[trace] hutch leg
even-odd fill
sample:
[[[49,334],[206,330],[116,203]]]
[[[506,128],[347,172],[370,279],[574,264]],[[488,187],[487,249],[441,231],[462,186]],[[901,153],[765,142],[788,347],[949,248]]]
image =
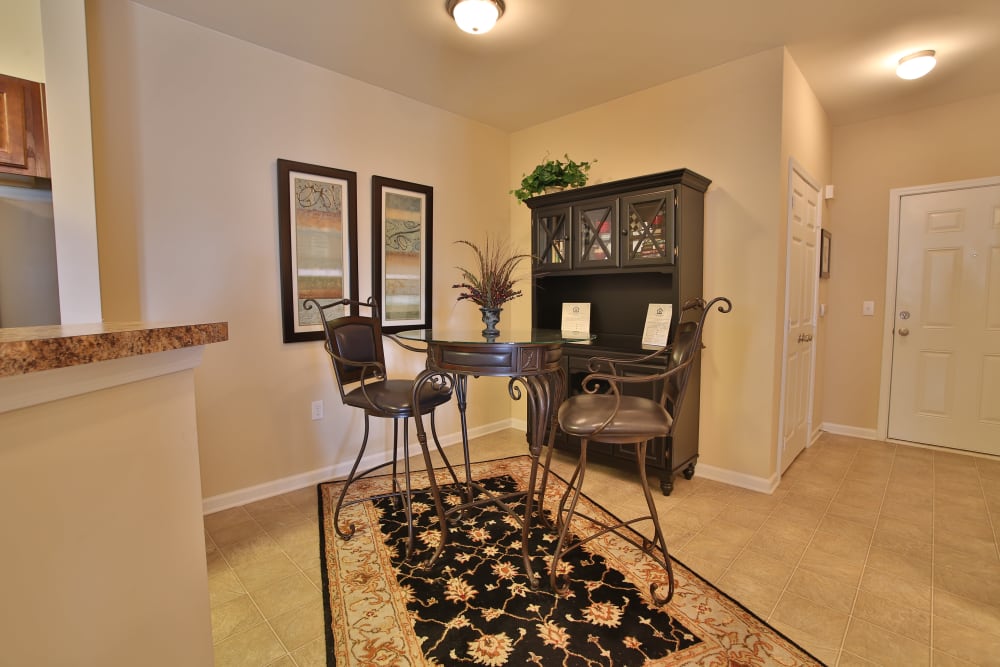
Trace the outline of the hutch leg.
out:
[[[668,469],[662,473],[660,481],[660,488],[664,496],[669,496],[674,488],[673,479],[673,473]]]

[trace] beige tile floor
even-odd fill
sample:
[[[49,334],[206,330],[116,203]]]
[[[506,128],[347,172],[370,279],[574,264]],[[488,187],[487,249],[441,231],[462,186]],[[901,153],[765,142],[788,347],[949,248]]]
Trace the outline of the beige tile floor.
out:
[[[670,498],[655,493],[667,541],[673,555],[830,665],[1000,665],[1000,461],[825,434],[792,464],[775,493],[770,496],[699,478],[678,480]],[[205,522],[216,666],[325,666],[315,488],[311,487],[204,517]],[[624,472],[590,463],[584,492],[620,516],[636,515],[642,505],[641,494],[622,494],[621,480],[635,479]],[[479,438],[471,443],[473,461],[524,453],[523,434],[512,430]],[[561,454],[553,467],[566,477],[573,461]]]

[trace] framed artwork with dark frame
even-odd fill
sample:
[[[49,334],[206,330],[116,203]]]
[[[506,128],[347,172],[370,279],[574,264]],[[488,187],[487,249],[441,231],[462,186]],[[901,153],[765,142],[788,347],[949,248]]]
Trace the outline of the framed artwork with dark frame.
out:
[[[832,236],[830,230],[822,229],[821,234],[820,259],[819,278],[830,278],[830,273],[831,240]]]
[[[394,333],[405,329],[430,328],[432,311],[433,187],[377,176],[372,177],[372,289],[381,307],[383,332]]]
[[[320,311],[303,309],[305,299],[314,298],[324,303],[343,298],[358,300],[358,265],[356,208],[357,181],[355,172],[279,159],[277,165],[279,240],[283,334],[284,343],[320,340],[324,338]],[[342,306],[327,313],[333,316],[347,315],[348,309]],[[358,314],[355,306],[350,314]]]

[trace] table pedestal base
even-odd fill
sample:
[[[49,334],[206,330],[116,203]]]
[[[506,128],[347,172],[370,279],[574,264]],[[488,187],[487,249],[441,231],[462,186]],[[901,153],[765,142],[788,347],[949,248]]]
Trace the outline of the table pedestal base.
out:
[[[414,382],[414,401],[424,383],[431,382],[453,382],[460,415],[466,474],[466,502],[446,511],[434,473],[422,419],[415,415],[417,434],[428,475],[441,535],[437,548],[426,566],[432,567],[447,546],[450,516],[472,506],[493,503],[517,519],[522,527],[522,555],[526,572],[533,588],[537,588],[540,580],[531,566],[528,542],[533,515],[537,512],[543,520],[544,495],[555,432],[555,410],[564,398],[565,374],[561,364],[561,342],[549,342],[464,344],[428,342],[428,367]],[[472,480],[468,449],[468,430],[466,416],[468,380],[469,376],[509,376],[508,393],[514,400],[527,399],[529,419],[528,438],[531,467],[527,490],[496,497]],[[509,499],[524,495],[525,499],[524,515],[520,517],[508,503]],[[540,484],[536,490],[541,451],[546,443],[548,447]],[[476,500],[476,493],[487,494],[487,498]]]

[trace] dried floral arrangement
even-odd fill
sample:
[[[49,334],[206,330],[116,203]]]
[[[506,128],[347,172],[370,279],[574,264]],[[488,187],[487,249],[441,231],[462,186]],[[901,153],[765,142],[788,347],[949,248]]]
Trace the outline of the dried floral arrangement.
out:
[[[516,253],[507,242],[491,240],[488,235],[482,248],[467,240],[460,240],[455,243],[467,245],[475,252],[478,264],[473,271],[459,266],[464,281],[452,287],[465,290],[459,295],[458,300],[470,300],[482,308],[499,308],[505,303],[521,295],[522,291],[513,289],[517,279],[512,275],[523,260],[530,258],[528,254]]]

